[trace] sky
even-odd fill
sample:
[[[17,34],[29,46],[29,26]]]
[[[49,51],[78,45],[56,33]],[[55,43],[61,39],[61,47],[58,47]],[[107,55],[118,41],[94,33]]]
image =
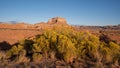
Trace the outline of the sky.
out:
[[[115,25],[120,24],[120,0],[0,0],[0,20],[1,22],[14,21],[24,22],[32,24],[42,22],[46,22],[50,19],[54,17],[62,17],[66,19],[68,24],[75,25],[97,25],[95,26],[102,25]]]

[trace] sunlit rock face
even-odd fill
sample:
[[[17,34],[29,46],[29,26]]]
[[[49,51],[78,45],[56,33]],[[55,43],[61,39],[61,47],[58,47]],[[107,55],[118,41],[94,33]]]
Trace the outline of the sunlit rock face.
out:
[[[59,24],[66,25],[67,23],[67,22],[64,18],[58,17],[56,17],[51,19],[46,23],[51,24]]]

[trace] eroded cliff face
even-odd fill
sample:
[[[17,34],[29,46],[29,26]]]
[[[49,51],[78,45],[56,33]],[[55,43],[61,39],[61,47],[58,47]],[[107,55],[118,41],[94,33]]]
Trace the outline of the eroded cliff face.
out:
[[[64,18],[58,17],[56,17],[51,19],[46,23],[51,24],[57,24],[66,25],[67,23],[67,22]]]

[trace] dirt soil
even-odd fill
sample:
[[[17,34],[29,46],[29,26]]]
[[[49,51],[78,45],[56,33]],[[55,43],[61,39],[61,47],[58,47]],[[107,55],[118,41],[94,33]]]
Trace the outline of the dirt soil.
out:
[[[26,25],[22,24],[0,24],[0,42],[6,42],[10,44],[11,45],[16,43],[17,42],[26,38],[32,38],[36,35],[41,33],[41,31],[32,27],[32,24],[31,27],[26,27]]]

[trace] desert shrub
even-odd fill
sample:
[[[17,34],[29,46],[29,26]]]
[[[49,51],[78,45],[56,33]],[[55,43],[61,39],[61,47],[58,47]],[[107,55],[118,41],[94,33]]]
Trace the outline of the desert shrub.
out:
[[[9,61],[7,55],[5,51],[1,51],[0,49],[0,67],[6,65],[10,63],[8,63]]]
[[[32,50],[35,54],[35,52],[39,52],[40,53],[42,49],[40,46],[41,45],[39,45],[35,43],[35,44],[32,45]]]
[[[25,51],[24,46],[19,44],[19,45],[16,46],[15,44],[8,52],[7,50],[7,56],[11,59],[12,63],[16,64],[23,63],[27,63],[31,60],[27,57],[26,56],[26,49]]]
[[[18,64],[21,63],[27,63],[31,60],[27,57],[26,56],[26,51],[25,50],[21,50],[19,53],[19,55],[15,58],[14,62]]]
[[[18,46],[14,45],[8,52],[7,50],[7,54],[10,58],[11,57],[15,55],[17,55],[15,56],[19,55],[22,50],[24,50],[24,47],[21,45],[16,45]]]
[[[74,45],[71,41],[70,39],[63,35],[60,35],[58,41],[58,45],[57,46],[58,52],[63,56],[59,56],[61,57],[67,62],[72,62],[73,58],[77,57],[76,56],[76,49]]]
[[[35,40],[34,42],[35,42],[32,47],[32,51],[35,52],[39,52],[43,54],[46,54],[47,55],[48,53],[53,51],[56,50],[57,37],[57,33],[56,32],[51,30],[47,30],[47,32],[46,30],[44,34],[43,32],[43,34],[38,36]],[[45,56],[47,57],[49,56]]]
[[[34,42],[33,40],[25,39],[23,40],[21,40],[19,44],[23,46],[27,53],[31,53],[32,49],[32,46]]]
[[[102,58],[101,62],[105,65],[108,64],[112,64],[119,65],[120,51],[120,46],[117,44],[113,42],[105,43],[106,42],[101,42],[100,49],[100,53]]]
[[[47,53],[49,50],[49,43],[47,37],[46,39],[44,35],[41,35],[40,38],[36,39],[36,40],[32,47],[32,51],[35,52],[40,52],[46,55],[47,58]]]
[[[110,42],[109,44],[111,51],[111,55],[113,58],[112,62],[114,63],[112,64],[119,65],[120,53],[120,46],[117,44],[113,42]]]
[[[0,52],[0,61],[5,58],[7,57],[5,52],[1,51]]]
[[[90,55],[88,56],[91,57],[95,58],[98,48],[100,44],[99,42],[99,38],[97,38],[97,37],[92,35],[88,33],[83,35],[83,33],[81,33],[79,37],[78,35],[77,44],[75,45],[76,47],[78,56],[86,55]],[[82,36],[81,37],[81,35],[82,35]]]
[[[39,64],[39,62],[44,60],[45,59],[60,60],[64,60],[64,62],[69,63],[78,63],[79,66],[79,63],[83,64],[83,66],[87,67],[91,66],[97,68],[99,68],[107,66],[115,65],[119,66],[120,64],[120,45],[119,45],[116,43],[109,40],[109,42],[101,41],[101,38],[92,34],[89,32],[78,32],[72,29],[71,27],[67,26],[56,26],[52,28],[54,29],[44,31],[44,33],[36,36],[33,40],[25,39],[21,41],[20,41],[18,45],[14,45],[11,49],[6,52],[8,53],[3,54],[0,50],[0,62],[3,58],[3,57],[7,55],[13,62],[18,64],[20,63],[37,62],[35,63]],[[30,54],[31,56],[28,55]]]
[[[53,50],[52,49],[49,53],[49,58],[54,60],[55,58],[56,60],[56,54],[57,52]]]
[[[42,55],[39,53],[34,53],[32,57],[32,61],[35,62],[39,63],[42,58]]]

